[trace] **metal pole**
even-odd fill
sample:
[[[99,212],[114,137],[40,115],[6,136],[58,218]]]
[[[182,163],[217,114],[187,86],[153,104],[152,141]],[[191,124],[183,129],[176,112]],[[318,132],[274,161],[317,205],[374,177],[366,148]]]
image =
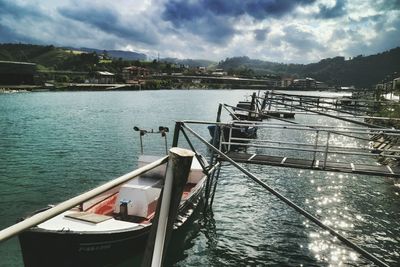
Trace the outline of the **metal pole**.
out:
[[[229,132],[228,149],[227,151],[230,151],[231,146],[230,142],[231,143],[232,134],[233,128],[233,126],[231,126]]]
[[[141,131],[139,131],[140,139],[141,153],[142,155],[143,153],[143,144],[142,135]]]
[[[168,145],[167,140],[167,136],[166,133],[164,137],[165,139],[165,146],[166,156],[168,153]]]
[[[189,127],[183,124],[183,128],[184,127],[202,142],[219,155],[238,169],[245,174],[255,182],[257,183],[274,195],[282,201],[294,209],[308,219],[313,222],[320,227],[328,231],[332,235],[338,238],[342,242],[359,253],[366,258],[370,260],[378,266],[389,267],[388,265],[368,252],[352,242],[332,228],[326,225],[317,218],[290,200],[262,181],[256,176],[245,169],[233,160],[213,146]]]
[[[176,218],[184,187],[187,181],[193,157],[195,153],[189,150],[176,147],[174,147],[169,150],[169,157],[164,185],[157,208],[157,212],[154,225],[153,224],[146,248],[146,252],[143,261],[142,266],[149,266],[153,267],[162,266],[164,260],[168,245]]]
[[[361,125],[372,128],[383,128],[383,127],[372,124],[362,122],[345,118],[344,118],[340,116],[333,115],[326,113],[321,112],[298,106],[295,108],[307,111],[321,115],[333,118],[338,119],[356,124]],[[288,105],[286,104],[282,104],[286,106]]]
[[[216,170],[217,174],[216,175],[214,186],[212,190],[210,204],[209,202],[209,207],[212,208],[212,205],[213,203],[216,190],[219,178],[221,166],[218,166],[218,169]],[[218,163],[216,164],[220,164],[222,163]]]
[[[23,221],[9,227],[1,231],[0,232],[0,242],[4,241],[13,236],[21,232],[39,224],[45,221],[90,199],[105,192],[126,182],[137,176],[138,176],[166,162],[167,162],[168,156],[165,157],[145,166],[117,178],[98,187],[59,204],[47,210],[34,215],[32,217],[28,218]]]
[[[222,106],[224,105],[220,103],[218,107],[217,117],[216,120],[217,122],[221,122],[221,118]]]
[[[175,123],[175,127],[174,131],[172,147],[176,147],[178,146],[179,136],[179,132],[181,128],[182,122],[178,121]]]
[[[317,129],[316,133],[314,147],[314,151],[315,149],[313,156],[313,162],[312,160],[313,166],[315,161],[316,156],[316,152],[318,145],[318,140],[319,132]]]
[[[226,104],[223,104],[224,109],[228,111],[228,113],[232,116],[234,120],[240,120],[236,115],[227,108]],[[217,121],[217,122],[221,122],[219,121],[221,120]]]
[[[273,93],[271,91],[271,95],[269,96],[268,111],[270,111],[271,110],[272,102]]]
[[[330,136],[330,132],[327,132],[327,138],[325,151],[324,158],[323,169],[325,169],[326,165],[327,158],[328,156],[329,142]]]
[[[260,107],[260,112],[262,112],[265,108],[267,102],[269,91],[266,91],[264,98],[262,100],[261,109]]]
[[[255,91],[252,95],[252,98],[250,108],[250,112],[248,114],[248,120],[251,120],[253,112],[255,111],[255,105],[256,95]]]

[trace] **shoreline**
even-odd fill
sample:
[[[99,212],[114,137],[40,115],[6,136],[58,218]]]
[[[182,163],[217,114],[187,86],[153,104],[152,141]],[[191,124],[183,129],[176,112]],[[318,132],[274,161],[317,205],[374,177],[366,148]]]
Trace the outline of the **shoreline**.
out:
[[[337,92],[349,92],[349,90],[328,89],[308,88],[307,89],[303,88],[269,88],[265,86],[251,86],[243,87],[227,86],[216,84],[213,86],[196,86],[190,85],[184,86],[184,84],[177,86],[158,88],[147,87],[136,84],[64,84],[62,85],[53,86],[31,85],[0,85],[0,94],[14,93],[43,92],[65,92],[72,91],[70,92],[83,91],[130,91],[163,90],[266,90],[301,91]]]

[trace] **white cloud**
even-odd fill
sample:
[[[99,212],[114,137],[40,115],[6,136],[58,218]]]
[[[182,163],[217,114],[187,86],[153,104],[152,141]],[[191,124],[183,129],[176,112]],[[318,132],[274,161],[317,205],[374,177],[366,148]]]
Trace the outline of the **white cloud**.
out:
[[[168,0],[121,0],[114,3],[104,0],[95,1],[81,0],[53,1],[48,0],[20,1],[0,0],[0,25],[13,30],[16,36],[9,35],[10,42],[19,39],[51,44],[79,47],[83,46],[104,49],[127,49],[145,53],[155,57],[159,52],[162,57],[205,58],[218,61],[227,57],[246,55],[251,57],[280,62],[311,62],[338,55],[347,57],[367,53],[375,53],[399,44],[397,35],[400,27],[399,10],[384,10],[386,1],[367,1],[359,0],[349,1],[329,0],[320,0],[310,4],[305,1],[291,9],[280,11],[276,15],[268,11],[259,12],[248,7],[248,13],[235,12],[232,6],[236,4],[242,7],[244,2],[233,1],[222,10],[203,13],[195,9],[179,13],[183,17],[168,21],[163,15]],[[186,2],[187,8],[201,0]],[[325,18],[318,15],[323,7]],[[342,8],[332,12],[337,5]],[[98,13],[90,13],[90,9]]]

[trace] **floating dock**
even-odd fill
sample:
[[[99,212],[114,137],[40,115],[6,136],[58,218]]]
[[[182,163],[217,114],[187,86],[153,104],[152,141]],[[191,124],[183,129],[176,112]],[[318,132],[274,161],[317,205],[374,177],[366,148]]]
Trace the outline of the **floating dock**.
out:
[[[391,167],[387,165],[378,165],[374,166],[369,164],[361,164],[351,163],[335,162],[327,161],[324,166],[322,161],[316,160],[293,158],[278,156],[262,155],[243,153],[231,151],[225,154],[235,161],[240,163],[257,164],[304,169],[323,171],[340,172],[358,174],[391,177],[400,178],[400,167]],[[219,159],[224,161],[224,157]]]

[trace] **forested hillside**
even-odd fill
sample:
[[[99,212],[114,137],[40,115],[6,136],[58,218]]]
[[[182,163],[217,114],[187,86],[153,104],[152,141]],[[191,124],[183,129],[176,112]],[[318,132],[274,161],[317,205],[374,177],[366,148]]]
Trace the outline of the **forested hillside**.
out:
[[[13,61],[30,62],[38,64],[38,70],[57,70],[80,71],[107,70],[110,71],[121,71],[121,68],[127,66],[131,65],[129,61],[124,61],[121,59],[104,61],[103,64],[96,52],[85,52],[64,48],[55,47],[51,45],[47,46],[24,44],[0,44],[0,60],[7,61]]]
[[[323,59],[317,63],[305,64],[291,64],[277,63],[253,59],[246,57],[238,57],[228,58],[222,61],[216,66],[212,61],[204,60],[193,60],[189,59],[183,60],[169,58],[158,62],[154,61],[150,62],[122,60],[122,58],[106,60],[99,59],[101,49],[94,52],[85,52],[73,50],[72,48],[59,48],[51,45],[47,46],[24,44],[0,44],[0,60],[7,61],[20,61],[38,63],[38,70],[58,70],[81,71],[106,70],[113,72],[120,72],[123,67],[131,65],[143,66],[157,71],[168,72],[181,71],[179,69],[172,71],[173,63],[178,64],[188,65],[192,68],[199,66],[210,66],[223,69],[229,73],[247,77],[276,75],[284,77],[288,76],[301,78],[310,77],[320,81],[326,82],[330,85],[347,86],[353,85],[357,87],[370,87],[384,79],[388,75],[390,75],[396,72],[400,74],[400,47],[395,48],[375,55],[365,56],[360,55],[347,60],[343,57],[338,57]],[[105,55],[111,58],[105,50]]]
[[[360,55],[348,60],[343,57],[328,58],[324,59],[317,63],[305,64],[285,64],[251,59],[247,57],[239,57],[229,58],[219,63],[218,67],[226,70],[232,74],[241,74],[266,75],[271,74],[283,76],[306,77],[311,77],[329,84],[347,86],[353,85],[357,87],[368,87],[373,85],[384,79],[387,75],[395,72],[400,73],[400,47],[399,47],[375,55],[365,56]]]

